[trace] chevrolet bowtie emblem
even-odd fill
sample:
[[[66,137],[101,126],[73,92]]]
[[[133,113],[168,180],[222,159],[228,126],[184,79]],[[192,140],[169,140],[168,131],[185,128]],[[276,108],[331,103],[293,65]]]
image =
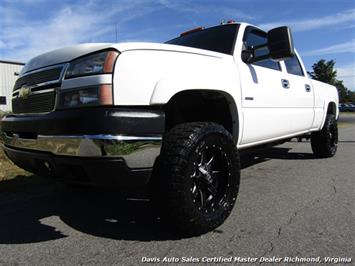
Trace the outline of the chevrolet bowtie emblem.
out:
[[[30,93],[30,89],[28,87],[24,86],[23,85],[20,89],[19,93],[19,97],[24,99],[28,98],[28,97]]]

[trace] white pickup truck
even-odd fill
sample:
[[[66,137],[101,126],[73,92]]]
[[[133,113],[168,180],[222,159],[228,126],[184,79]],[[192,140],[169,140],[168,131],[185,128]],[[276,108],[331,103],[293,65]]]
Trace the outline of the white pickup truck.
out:
[[[310,135],[312,150],[317,157],[331,157],[336,153],[337,143],[338,94],[335,87],[308,78],[303,63],[293,47],[291,34],[288,27],[281,27],[265,32],[254,26],[244,23],[231,22],[208,28],[196,28],[162,44],[150,43],[86,44],[60,49],[37,56],[25,65],[14,87],[12,100],[13,112],[2,119],[1,124],[2,147],[9,158],[17,165],[29,171],[43,175],[48,175],[83,183],[124,187],[128,189],[147,186],[152,190],[152,198],[162,206],[171,223],[185,233],[200,234],[218,227],[229,215],[236,201],[240,178],[239,151],[254,146],[286,140],[296,136]]]

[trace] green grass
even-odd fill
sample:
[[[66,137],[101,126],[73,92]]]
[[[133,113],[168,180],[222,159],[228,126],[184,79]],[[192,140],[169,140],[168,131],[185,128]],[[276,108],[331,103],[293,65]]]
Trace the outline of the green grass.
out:
[[[4,116],[10,113],[9,111],[4,111],[0,110],[0,119]]]
[[[0,182],[5,180],[9,180],[14,178],[20,175],[23,176],[27,176],[31,174],[13,164],[12,162],[7,159],[2,149],[0,147]]]
[[[3,181],[13,179],[18,176],[26,176],[30,175],[29,173],[13,164],[10,160],[8,160],[4,153],[2,149],[0,147],[0,182]],[[5,115],[8,113],[1,110],[0,111],[0,119]]]
[[[0,120],[6,113],[4,111],[0,110]]]

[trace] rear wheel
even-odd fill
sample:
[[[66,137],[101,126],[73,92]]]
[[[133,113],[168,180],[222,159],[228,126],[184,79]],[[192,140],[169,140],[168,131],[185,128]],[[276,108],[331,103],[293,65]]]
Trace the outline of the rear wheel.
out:
[[[335,155],[337,150],[338,142],[338,133],[337,122],[334,114],[328,114],[322,130],[317,132],[313,132],[311,135],[311,144],[313,152],[315,155],[321,158],[331,157]]]
[[[240,174],[239,156],[234,142],[231,136],[222,126],[212,123],[204,123],[188,123],[179,125],[173,128],[164,138],[160,159],[159,176],[154,187],[156,198],[169,222],[182,232],[191,235],[201,234],[214,229],[223,223],[233,209],[239,188]]]

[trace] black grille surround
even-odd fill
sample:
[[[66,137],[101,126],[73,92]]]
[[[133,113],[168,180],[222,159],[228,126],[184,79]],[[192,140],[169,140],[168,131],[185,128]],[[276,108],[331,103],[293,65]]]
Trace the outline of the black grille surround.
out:
[[[37,71],[34,73],[25,75],[19,78],[16,82],[14,87],[14,91],[21,88],[21,87],[25,85],[30,87],[31,86],[51,81],[59,80],[61,76],[61,73],[63,69],[63,66],[58,66],[60,67],[55,67],[41,71]]]
[[[55,107],[56,101],[56,93],[57,89],[61,84],[61,80],[64,68],[64,65],[59,65],[50,67],[34,71],[33,73],[26,74],[18,79],[15,84],[13,96],[12,101],[12,110],[14,114],[26,114],[45,113],[53,111]],[[26,88],[27,92],[23,96],[22,88]]]

